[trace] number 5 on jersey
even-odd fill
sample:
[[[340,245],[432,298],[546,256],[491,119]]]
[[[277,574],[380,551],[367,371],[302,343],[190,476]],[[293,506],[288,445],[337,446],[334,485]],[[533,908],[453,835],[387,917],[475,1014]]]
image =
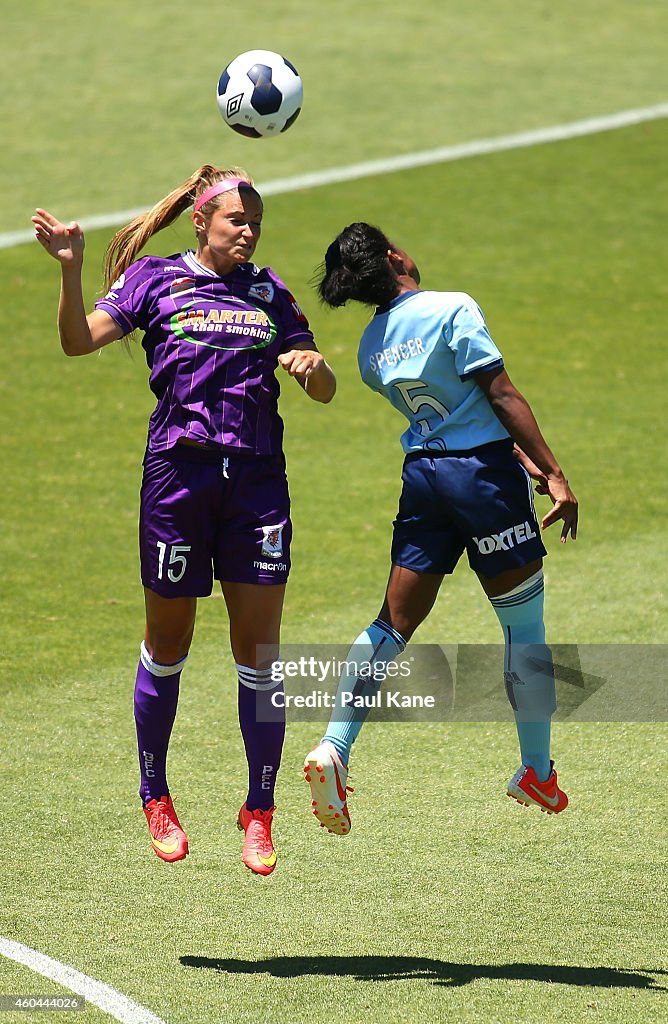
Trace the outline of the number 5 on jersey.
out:
[[[393,387],[397,389],[403,400],[412,413],[416,414],[423,408],[431,408],[438,415],[439,419],[444,420],[449,416],[449,411],[438,399],[422,390],[428,386],[425,382],[418,380],[408,380],[395,382]],[[428,435],[433,427],[426,418],[415,420],[423,436]]]

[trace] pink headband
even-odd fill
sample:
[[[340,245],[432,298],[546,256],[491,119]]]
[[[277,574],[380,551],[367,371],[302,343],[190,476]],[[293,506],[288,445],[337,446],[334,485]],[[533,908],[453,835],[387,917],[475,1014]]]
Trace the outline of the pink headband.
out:
[[[252,184],[247,180],[239,178],[227,178],[211,186],[200,195],[195,202],[194,207],[194,212],[197,213],[204,204],[220,194],[234,189],[243,187],[253,189]]]

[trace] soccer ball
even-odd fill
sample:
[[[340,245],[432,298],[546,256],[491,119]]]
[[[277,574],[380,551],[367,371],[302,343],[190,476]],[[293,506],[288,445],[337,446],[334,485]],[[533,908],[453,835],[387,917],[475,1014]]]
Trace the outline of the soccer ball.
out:
[[[303,96],[302,80],[294,66],[281,55],[265,50],[251,50],[238,56],[227,65],[218,82],[217,101],[222,117],[231,128],[248,137],[257,138],[276,135],[287,130],[295,121],[300,112]]]

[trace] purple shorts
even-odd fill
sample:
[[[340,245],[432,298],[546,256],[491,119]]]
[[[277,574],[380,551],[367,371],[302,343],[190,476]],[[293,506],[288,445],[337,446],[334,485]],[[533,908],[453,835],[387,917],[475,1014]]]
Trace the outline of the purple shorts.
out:
[[[290,544],[292,529],[289,515],[290,505],[284,456],[224,456],[218,452],[178,444],[173,448],[154,455],[147,451],[144,460],[139,531],[142,584],[164,597],[207,596],[212,592],[213,578],[224,581],[266,584],[284,584],[287,580],[290,567]]]

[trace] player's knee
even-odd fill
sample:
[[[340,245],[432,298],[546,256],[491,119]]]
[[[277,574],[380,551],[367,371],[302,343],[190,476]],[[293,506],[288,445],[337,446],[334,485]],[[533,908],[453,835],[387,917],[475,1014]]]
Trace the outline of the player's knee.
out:
[[[378,615],[377,619],[387,624],[401,636],[405,645],[410,639],[429,613],[422,608],[412,608],[408,605],[391,602],[386,599]]]
[[[177,633],[166,633],[158,628],[148,627],[145,642],[149,653],[155,662],[161,665],[172,665],[184,658],[189,652],[190,645],[192,638],[192,627]]]
[[[237,663],[254,669],[268,667],[278,660],[280,652],[280,647],[277,639],[250,632],[242,635],[238,633],[231,637],[232,653]]]

